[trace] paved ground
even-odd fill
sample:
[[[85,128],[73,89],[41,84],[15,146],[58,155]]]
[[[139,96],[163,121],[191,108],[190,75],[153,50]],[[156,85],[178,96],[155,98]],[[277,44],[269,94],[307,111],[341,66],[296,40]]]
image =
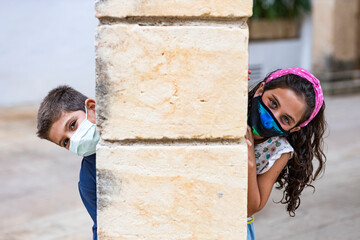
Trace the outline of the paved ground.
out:
[[[78,173],[81,159],[60,148],[53,144],[36,138],[36,106],[0,109],[0,136],[2,140],[0,144],[0,182],[2,186],[0,190],[0,239],[13,240],[56,240],[60,239],[83,240],[91,238],[91,220],[81,202],[77,189]],[[283,205],[272,203],[272,199],[276,201],[281,197],[280,192],[275,190],[264,210],[256,215],[255,226],[257,240],[278,240],[282,239],[305,240],[353,240],[360,239],[360,173],[360,159],[356,156],[360,151],[360,140],[358,136],[360,132],[360,96],[355,96],[326,98],[327,114],[330,133],[326,140],[328,161],[325,174],[319,181],[315,182],[316,190],[314,195],[310,189],[302,195],[301,206],[295,218],[289,217]]]
[[[81,202],[77,189],[78,175],[81,159],[49,142],[37,138],[35,134],[36,130],[36,107],[23,107],[8,109],[0,109],[0,150],[0,181],[1,185],[0,192],[0,240],[30,240],[91,239],[91,220]]]

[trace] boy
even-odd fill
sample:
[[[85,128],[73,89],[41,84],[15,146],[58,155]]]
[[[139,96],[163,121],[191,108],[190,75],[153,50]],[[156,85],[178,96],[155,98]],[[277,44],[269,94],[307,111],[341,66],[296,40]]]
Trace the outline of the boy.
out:
[[[96,145],[99,140],[99,136],[96,130],[95,101],[88,98],[79,92],[68,86],[59,86],[49,92],[42,102],[38,112],[37,133],[38,137],[48,140],[60,146],[65,148],[78,155],[84,157],[82,161],[81,166],[78,186],[81,198],[94,223],[93,228],[93,240],[97,239],[96,203]]]

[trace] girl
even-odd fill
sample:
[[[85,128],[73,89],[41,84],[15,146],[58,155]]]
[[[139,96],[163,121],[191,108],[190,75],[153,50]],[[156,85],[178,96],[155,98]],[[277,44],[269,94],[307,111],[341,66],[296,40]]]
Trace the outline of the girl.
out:
[[[326,124],[324,117],[325,105],[323,101],[323,95],[319,80],[306,70],[299,68],[289,68],[273,72],[249,92],[248,116],[248,130],[246,136],[248,148],[248,240],[255,239],[253,225],[253,214],[259,211],[265,206],[275,182],[278,184],[276,189],[283,189],[283,197],[280,202],[287,205],[287,210],[290,216],[295,216],[295,210],[300,206],[300,195],[304,188],[311,185],[312,181],[322,172],[326,158],[323,152],[323,136]],[[313,157],[318,160],[318,167],[313,175]]]

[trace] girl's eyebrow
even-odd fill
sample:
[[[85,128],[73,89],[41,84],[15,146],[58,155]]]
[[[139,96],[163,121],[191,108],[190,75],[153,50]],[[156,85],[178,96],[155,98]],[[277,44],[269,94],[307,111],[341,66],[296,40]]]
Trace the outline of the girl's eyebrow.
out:
[[[272,96],[275,100],[279,107],[281,106],[281,105],[277,97],[273,94],[272,95]]]
[[[272,95],[272,96],[275,100],[280,108],[281,105],[280,102],[277,97],[273,94]],[[291,115],[287,114],[285,115],[288,117],[295,123],[295,120]]]

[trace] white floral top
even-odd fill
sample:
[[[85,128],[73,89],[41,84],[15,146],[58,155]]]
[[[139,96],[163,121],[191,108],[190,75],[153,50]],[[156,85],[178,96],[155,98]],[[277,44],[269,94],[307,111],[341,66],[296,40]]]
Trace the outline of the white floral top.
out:
[[[272,167],[276,160],[280,158],[283,153],[291,153],[291,158],[294,150],[292,146],[290,144],[285,137],[281,137],[278,136],[270,138],[269,139],[261,143],[255,145],[255,153],[257,174],[262,174],[266,172]]]
[[[283,153],[291,153],[290,159],[292,157],[294,150],[290,144],[285,137],[276,136],[269,139],[261,143],[255,145],[255,149],[256,167],[256,171],[258,175],[266,172],[272,167],[276,160],[280,158]],[[254,221],[253,220],[253,216],[247,218],[247,223],[249,224]]]

